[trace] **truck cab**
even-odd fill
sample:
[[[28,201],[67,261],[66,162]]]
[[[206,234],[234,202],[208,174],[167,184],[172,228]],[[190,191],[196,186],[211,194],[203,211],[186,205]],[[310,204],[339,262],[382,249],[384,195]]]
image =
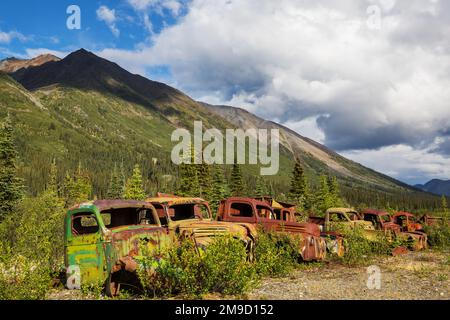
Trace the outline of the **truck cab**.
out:
[[[232,197],[221,201],[217,217],[217,221],[223,221],[230,222],[241,225],[252,225],[254,230],[258,230],[258,227],[268,232],[285,233],[293,235],[297,240],[299,244],[299,253],[304,261],[323,260],[326,255],[326,244],[324,239],[320,235],[320,230],[318,226],[310,223],[300,223],[284,220],[280,215],[278,220],[274,209],[264,201],[251,198],[236,197]]]

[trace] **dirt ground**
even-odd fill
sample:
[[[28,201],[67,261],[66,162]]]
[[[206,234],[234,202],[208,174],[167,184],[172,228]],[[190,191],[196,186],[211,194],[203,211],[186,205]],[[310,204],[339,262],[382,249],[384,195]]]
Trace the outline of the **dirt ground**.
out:
[[[348,267],[333,263],[318,267],[304,268],[294,271],[291,276],[284,278],[263,280],[260,286],[247,295],[249,299],[316,300],[343,299],[341,300],[372,299],[376,300],[383,299],[394,300],[441,299],[450,300],[450,255],[429,251],[424,252],[410,252],[406,255],[395,257],[385,257],[377,259],[371,264],[378,266],[380,270],[380,288],[371,290],[366,286],[370,275],[366,267]]]
[[[204,296],[205,299],[227,299],[284,300],[348,300],[369,299],[400,300],[404,299],[413,300],[423,299],[428,300],[450,300],[450,255],[439,252],[426,251],[424,252],[410,252],[405,255],[394,257],[382,257],[375,259],[371,265],[377,266],[380,271],[380,289],[369,289],[367,283],[370,275],[366,266],[362,267],[348,267],[334,262],[323,264],[310,264],[303,265],[289,276],[282,278],[264,278],[257,287],[243,297],[222,297],[215,295]],[[79,291],[61,290],[55,290],[48,299],[85,299],[90,297],[82,296]]]

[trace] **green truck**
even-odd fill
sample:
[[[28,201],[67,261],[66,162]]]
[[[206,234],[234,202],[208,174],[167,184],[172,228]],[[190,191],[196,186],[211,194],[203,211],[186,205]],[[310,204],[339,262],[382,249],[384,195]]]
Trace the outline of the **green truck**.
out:
[[[70,289],[80,288],[81,284],[100,284],[105,286],[105,291],[110,297],[118,294],[121,283],[130,283],[131,279],[137,280],[137,270],[142,248],[146,248],[147,254],[157,253],[161,248],[173,245],[174,240],[161,225],[158,215],[153,205],[147,202],[131,200],[98,200],[77,205],[69,209],[65,218],[65,263],[67,279],[66,286]]]

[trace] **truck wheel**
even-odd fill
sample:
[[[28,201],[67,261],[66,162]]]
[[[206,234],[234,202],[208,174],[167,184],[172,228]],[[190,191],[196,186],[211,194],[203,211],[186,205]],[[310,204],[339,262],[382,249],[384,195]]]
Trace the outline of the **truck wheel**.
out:
[[[119,283],[120,277],[120,273],[118,272],[114,272],[116,273],[111,273],[106,282],[105,291],[106,295],[110,297],[115,297],[119,295],[120,289],[120,281]]]

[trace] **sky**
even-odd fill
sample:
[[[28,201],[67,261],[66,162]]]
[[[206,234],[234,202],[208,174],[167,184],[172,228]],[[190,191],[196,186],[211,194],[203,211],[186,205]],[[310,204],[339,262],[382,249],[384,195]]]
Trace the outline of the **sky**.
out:
[[[82,47],[119,64],[130,71],[176,87],[196,99],[215,104],[225,104],[244,108],[266,119],[273,120],[321,143],[355,161],[410,184],[423,183],[433,178],[450,179],[450,5],[450,1],[438,0],[277,0],[79,0],[28,1],[0,2],[0,59],[11,56],[26,58],[49,52],[61,57]],[[68,29],[67,22],[74,11],[66,11],[71,4],[80,8],[80,29]]]

